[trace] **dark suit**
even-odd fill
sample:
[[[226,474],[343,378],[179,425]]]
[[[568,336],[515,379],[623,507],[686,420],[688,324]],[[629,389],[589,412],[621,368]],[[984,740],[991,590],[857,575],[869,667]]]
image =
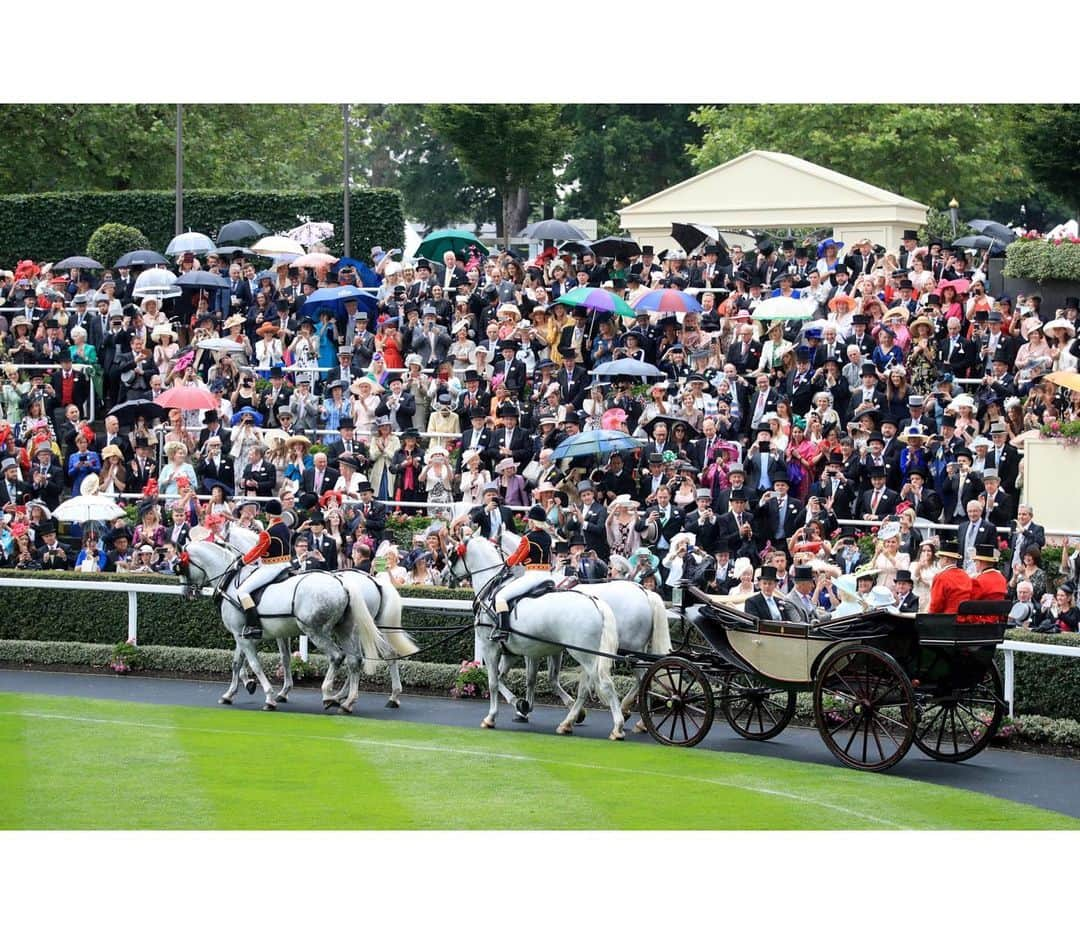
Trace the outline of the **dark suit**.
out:
[[[725,363],[732,363],[740,375],[756,370],[760,362],[761,350],[761,343],[755,340],[746,345],[740,340],[736,340],[730,346],[725,358]]]
[[[721,543],[727,546],[728,536],[727,530],[722,530],[721,518],[713,512],[708,520],[702,523],[699,511],[696,510],[685,515],[684,530],[694,534],[696,538],[695,545],[709,555],[716,553]]]
[[[492,534],[491,517],[483,506],[477,506],[469,512],[470,521],[484,538],[490,538]],[[513,511],[503,505],[498,508],[502,527],[512,532],[518,532]]]
[[[506,436],[506,430],[502,428],[492,431],[488,452],[489,460],[494,464],[503,457],[498,450],[503,447],[508,447],[511,451],[511,456],[518,465],[519,469],[523,468],[532,455],[532,448],[530,436],[519,426],[512,430],[509,446],[505,444]]]
[[[561,392],[562,400],[568,405],[574,408],[578,407],[589,383],[589,379],[586,369],[576,364],[571,375],[567,373],[565,366],[559,368],[556,380]]]
[[[123,461],[126,462],[135,456],[130,442],[126,436],[122,434],[118,434],[109,439],[108,434],[103,432],[96,435],[93,448],[100,453],[107,445],[112,444],[117,446],[121,451]]]
[[[679,508],[669,503],[666,520],[662,519],[660,507],[656,505],[650,508],[648,513],[636,523],[635,528],[639,533],[644,533],[643,540],[648,537],[651,548],[657,552],[666,551],[673,537],[683,530],[684,516]]]
[[[309,547],[309,552],[317,550],[322,554],[326,570],[336,571],[338,567],[338,555],[336,542],[330,537],[324,533],[317,536],[314,532],[308,531],[307,536]]]
[[[804,506],[801,501],[789,495],[785,499],[782,523],[779,509],[780,503],[775,495],[758,503],[757,515],[757,527],[755,531],[762,546],[769,539],[775,547],[786,551],[786,541],[802,525],[804,516]],[[778,538],[777,533],[778,528],[782,529],[782,533]]]
[[[365,531],[377,543],[386,537],[385,534],[386,518],[388,514],[388,508],[384,505],[373,501],[367,504],[361,503],[356,506],[356,516],[354,522],[353,531]]]
[[[945,522],[953,522],[952,517],[957,516],[956,511],[958,504],[966,522],[966,506],[969,501],[977,499],[984,489],[981,481],[976,479],[972,476],[973,472],[968,472],[961,485],[959,472],[950,477],[946,476],[943,484],[942,493],[945,510]]]
[[[1045,546],[1045,532],[1044,527],[1032,522],[1028,527],[1026,531],[1022,533],[1016,528],[1009,538],[1009,545],[1013,552],[1014,557],[1022,554],[1028,548],[1035,546],[1041,549]]]
[[[217,481],[234,491],[235,485],[234,462],[232,458],[222,456],[217,459],[216,465],[209,459],[202,459],[198,462],[196,471],[204,490],[208,492]]]
[[[1008,526],[1015,517],[1016,509],[1016,503],[1010,495],[999,489],[993,496],[993,501],[989,492],[985,492],[986,500],[984,504],[984,514],[990,523],[995,526]]]
[[[59,503],[64,485],[64,479],[62,467],[54,458],[50,458],[48,465],[43,467],[35,457],[30,468],[26,473],[30,483],[30,499],[40,499],[47,505],[50,510],[55,510]],[[41,481],[35,482],[34,478],[35,472],[45,476]]]
[[[147,459],[141,469],[137,458],[130,459],[127,463],[127,491],[141,491],[150,479],[157,476],[157,469],[155,459],[151,457]]]
[[[72,369],[71,386],[71,395],[69,403],[77,406],[84,418],[88,415],[86,407],[89,398],[90,388],[90,381],[85,372]],[[57,369],[50,376],[50,383],[55,392],[52,402],[56,406],[63,408],[63,369]]]
[[[14,489],[9,490],[9,485],[6,479],[0,479],[0,508],[11,503],[18,505],[23,504],[29,499],[31,489],[29,485],[17,480],[10,485]]]
[[[237,485],[240,489],[238,493],[263,497],[272,496],[276,477],[276,469],[264,460],[258,468],[250,463],[244,466],[241,483]],[[254,490],[250,489],[245,484],[249,481],[254,481],[257,486]]]
[[[881,490],[881,495],[875,511],[873,502],[876,491],[872,489],[865,490],[857,497],[854,518],[861,519],[867,515],[872,515],[877,518],[884,518],[894,515],[896,507],[900,501],[899,493],[884,486]]]
[[[316,489],[315,479],[316,475],[316,471],[314,467],[304,471],[302,475],[301,488],[306,493],[313,493],[320,496],[328,490],[333,488],[340,475],[338,471],[328,466],[323,473],[321,485]]]
[[[955,342],[946,337],[938,341],[938,360],[940,365],[949,367],[954,374],[961,378],[967,378],[969,370],[977,360],[977,354],[973,342],[961,337],[957,338]]]
[[[606,533],[607,509],[600,501],[596,501],[588,507],[581,506],[581,528],[587,549],[594,551],[604,562],[608,560],[610,553],[610,548]]]
[[[1016,483],[1019,472],[1020,455],[1016,448],[1010,444],[1006,444],[1003,449],[1001,464],[997,463],[996,449],[992,448],[987,453],[985,464],[987,468],[993,468],[997,469],[1002,489],[1013,494],[1016,490]]]
[[[775,619],[770,612],[765,597],[760,593],[755,593],[746,600],[744,607],[746,613],[763,620]],[[783,620],[802,621],[802,615],[796,610],[792,604],[781,596],[778,591],[774,591],[773,597],[779,619]]]
[[[502,375],[511,396],[518,396],[525,387],[526,379],[526,367],[525,362],[515,357],[508,362],[501,357],[493,363],[493,378]]]
[[[997,546],[997,534],[993,525],[984,518],[979,521],[974,541],[976,546],[982,545]],[[963,562],[966,557],[964,553],[967,547],[967,541],[968,533],[972,524],[966,518],[957,528],[957,538]]]

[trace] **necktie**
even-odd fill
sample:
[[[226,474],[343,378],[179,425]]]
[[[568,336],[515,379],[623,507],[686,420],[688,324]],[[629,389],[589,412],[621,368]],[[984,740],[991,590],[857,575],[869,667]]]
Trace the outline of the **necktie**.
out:
[[[780,539],[784,538],[784,518],[785,514],[786,498],[777,501],[777,519],[775,531],[776,538]]]
[[[323,481],[323,477],[322,472],[317,472],[315,476],[315,485],[316,489],[321,488]]]
[[[880,490],[874,492],[872,499],[871,506],[871,513],[875,515],[877,514],[878,506],[880,502],[881,496]]]

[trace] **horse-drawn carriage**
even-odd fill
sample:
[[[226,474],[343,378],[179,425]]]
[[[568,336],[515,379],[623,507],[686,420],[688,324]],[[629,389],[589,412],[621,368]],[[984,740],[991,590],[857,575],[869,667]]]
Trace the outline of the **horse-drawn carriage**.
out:
[[[1005,712],[1001,678],[994,662],[995,649],[1003,641],[1009,604],[1001,602],[967,602],[958,614],[986,622],[964,623],[949,615],[901,615],[883,608],[829,622],[760,620],[689,587],[681,597],[687,635],[674,653],[653,662],[643,678],[639,701],[642,721],[655,740],[668,745],[693,746],[701,741],[712,727],[717,707],[733,730],[747,739],[766,740],[779,735],[795,715],[797,691],[812,691],[814,719],[827,748],[844,764],[861,770],[884,771],[900,761],[913,744],[932,758],[955,763],[973,756],[989,745]]]

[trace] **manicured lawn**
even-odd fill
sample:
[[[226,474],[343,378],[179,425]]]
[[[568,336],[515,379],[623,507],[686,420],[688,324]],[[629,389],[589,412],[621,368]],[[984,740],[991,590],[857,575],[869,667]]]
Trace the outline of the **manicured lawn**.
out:
[[[760,757],[500,731],[490,732],[412,723],[268,715],[251,712],[66,699],[22,694],[0,694],[0,829],[566,829],[1078,829],[1080,823],[1062,815],[985,796],[892,777]]]

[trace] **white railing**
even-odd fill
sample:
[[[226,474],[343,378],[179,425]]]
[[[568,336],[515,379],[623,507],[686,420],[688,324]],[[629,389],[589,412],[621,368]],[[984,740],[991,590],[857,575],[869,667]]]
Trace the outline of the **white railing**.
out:
[[[1008,713],[1011,718],[1014,714],[1015,674],[1015,654],[1024,652],[1038,654],[1080,658],[1080,646],[1075,646],[1049,643],[1047,644],[1022,641],[1007,640],[1002,643],[1001,648],[1005,657],[1004,692],[1008,707]]]

